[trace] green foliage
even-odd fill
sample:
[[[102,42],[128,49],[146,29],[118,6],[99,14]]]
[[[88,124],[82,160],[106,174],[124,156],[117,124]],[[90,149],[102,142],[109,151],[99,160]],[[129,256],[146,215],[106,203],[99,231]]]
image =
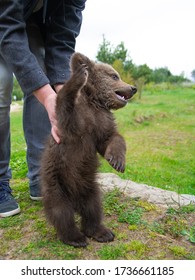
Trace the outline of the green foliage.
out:
[[[124,211],[120,213],[118,220],[120,222],[125,222],[129,224],[130,225],[136,225],[141,224],[141,220],[143,213],[143,208],[137,207],[136,208],[137,209],[128,209],[125,211],[124,209]]]
[[[151,249],[148,246],[142,242],[138,240],[132,240],[132,241],[126,244],[121,244],[121,243],[114,246],[112,245],[104,245],[97,253],[98,256],[100,256],[100,258],[104,260],[108,260],[113,259],[111,260],[124,259],[144,259],[145,254]]]
[[[118,190],[120,189],[116,188],[111,192],[107,192],[105,195],[104,200],[104,208],[105,213],[109,215],[114,212],[117,213],[119,213],[123,207],[120,202],[120,197],[121,199],[122,193]]]
[[[141,78],[143,78],[145,82],[145,83],[149,83],[152,79],[151,76],[152,78],[152,73],[153,73],[152,69],[151,69],[145,64],[141,65],[138,66],[134,65],[134,67],[132,71],[132,75],[135,81],[136,81]]]
[[[189,241],[193,243],[195,243],[195,225],[193,226],[187,231],[188,230],[184,230],[181,232],[183,235],[187,235]]]
[[[170,245],[169,250],[173,252],[175,256],[180,257],[185,257],[190,254],[187,252],[189,251],[185,250],[187,249],[181,246],[171,246]]]
[[[195,212],[195,204],[191,204],[190,202],[190,204],[178,207],[177,209],[175,208],[171,208],[173,207],[168,208],[167,213],[172,214],[183,214],[188,213]]]
[[[123,62],[125,62],[127,57],[127,49],[125,49],[124,44],[123,42],[122,42],[114,48],[112,47],[110,42],[106,40],[104,36],[103,37],[103,41],[99,48],[98,52],[96,56],[97,60],[102,62],[107,63],[112,65],[113,64],[115,60],[120,60]]]
[[[163,68],[159,68],[154,70],[152,74],[151,81],[156,82],[154,83],[158,83],[167,82],[171,76],[171,72],[169,71],[167,67]]]
[[[126,244],[118,244],[114,246],[110,245],[104,245],[97,253],[98,256],[103,260],[115,260],[119,259],[127,253],[128,249]]]
[[[154,221],[150,226],[150,230],[153,231],[157,232],[164,235],[167,234],[175,238],[181,237],[182,235],[187,236],[187,238],[190,242],[194,243],[195,241],[195,221],[191,224],[192,223],[188,224],[186,220],[186,215],[191,213],[195,213],[195,206],[194,204],[190,204],[185,206],[181,206],[177,208],[168,208],[164,216],[161,217],[158,221]]]
[[[136,259],[142,259],[144,255],[147,251],[151,250],[148,245],[144,244],[142,241],[138,240],[133,240],[128,244],[127,248],[128,246],[128,251],[133,252],[135,256]]]
[[[154,205],[147,202],[141,201],[140,201],[136,199],[125,198],[122,192],[117,188],[113,189],[115,190],[106,193],[104,199],[104,212],[108,215],[112,214],[114,213],[118,215],[118,222],[122,223],[126,223],[130,225],[139,225],[143,223],[142,218],[144,212],[147,211],[151,211],[155,209]]]
[[[170,71],[167,67],[162,67],[152,70],[149,66],[145,64],[141,65],[137,65],[133,63],[128,53],[128,51],[125,47],[123,41],[115,47],[111,46],[111,43],[105,39],[103,35],[103,42],[100,44],[98,52],[96,57],[98,61],[104,62],[110,64],[115,68],[115,61],[121,60],[122,65],[120,68],[116,69],[120,74],[124,81],[128,75],[130,76],[134,83],[139,85],[138,81],[141,77],[145,84],[152,82],[157,83],[169,82],[167,83],[180,83],[188,81],[183,74],[175,76]],[[139,88],[140,93],[143,88]],[[192,74],[193,76],[193,71]]]

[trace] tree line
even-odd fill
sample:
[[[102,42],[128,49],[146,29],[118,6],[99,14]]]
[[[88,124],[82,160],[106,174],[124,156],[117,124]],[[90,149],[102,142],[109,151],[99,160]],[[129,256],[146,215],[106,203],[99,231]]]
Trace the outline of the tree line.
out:
[[[166,82],[171,83],[179,83],[188,82],[189,80],[185,78],[183,74],[179,75],[173,75],[167,67],[163,67],[157,68],[153,70],[146,64],[138,65],[134,64],[131,58],[128,53],[128,51],[125,47],[123,42],[122,42],[114,48],[110,42],[106,40],[103,35],[103,41],[100,45],[96,57],[97,61],[107,63],[111,65],[121,74],[122,78],[128,82],[135,82],[137,81],[142,84],[152,83],[162,83]]]

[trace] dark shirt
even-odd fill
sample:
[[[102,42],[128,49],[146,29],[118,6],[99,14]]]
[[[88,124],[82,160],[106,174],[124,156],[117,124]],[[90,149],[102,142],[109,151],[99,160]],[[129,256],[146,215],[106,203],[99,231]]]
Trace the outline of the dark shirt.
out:
[[[82,21],[82,11],[84,10],[86,0],[44,0],[42,9],[37,12],[39,15],[39,22],[43,35],[45,47],[45,57],[46,75],[42,70],[35,57],[29,49],[28,40],[26,32],[26,22],[32,14],[37,4],[38,0],[0,0],[0,53],[4,59],[10,66],[21,86],[25,94],[30,94],[35,90],[49,83],[52,85],[62,83],[69,78],[69,63],[70,57],[74,51],[76,38],[79,34]]]

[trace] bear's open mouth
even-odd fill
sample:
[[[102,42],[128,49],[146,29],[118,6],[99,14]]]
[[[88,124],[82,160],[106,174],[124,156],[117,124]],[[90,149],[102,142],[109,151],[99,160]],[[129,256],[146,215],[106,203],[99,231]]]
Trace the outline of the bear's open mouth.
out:
[[[126,90],[120,90],[122,89],[118,90],[115,90],[115,93],[118,99],[124,102],[127,102],[132,96],[132,95],[126,92],[124,91]]]

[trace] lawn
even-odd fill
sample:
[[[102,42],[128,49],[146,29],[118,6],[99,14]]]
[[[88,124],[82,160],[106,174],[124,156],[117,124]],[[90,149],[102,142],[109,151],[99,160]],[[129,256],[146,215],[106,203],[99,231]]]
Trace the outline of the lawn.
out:
[[[21,214],[0,220],[0,259],[99,259],[103,260],[110,259],[116,260],[121,259],[156,259],[195,260],[194,246],[195,242],[195,205],[190,205],[177,208],[162,209],[146,201],[127,197],[117,189],[103,194],[103,204],[105,216],[105,224],[111,228],[115,234],[115,241],[106,245],[90,240],[87,248],[76,249],[61,243],[57,238],[55,230],[46,221],[41,202],[31,201],[29,197],[28,182],[26,178],[27,170],[25,156],[26,147],[22,132],[22,111],[11,112],[12,148],[11,166],[13,173],[12,186],[14,195],[21,207]],[[123,109],[115,113],[120,132],[125,137],[127,144],[127,159],[126,170],[122,177],[138,182],[182,193],[195,194],[195,89],[191,88],[154,89],[149,88],[143,92],[141,100],[135,99]],[[101,158],[100,172],[114,172],[112,168]]]
[[[171,90],[157,90],[153,92],[148,90],[143,93],[141,101],[136,99],[122,110],[116,112],[117,123],[122,134],[125,138],[127,143],[127,158],[126,171],[122,177],[140,183],[144,183],[153,186],[159,187],[163,189],[175,191],[179,193],[195,194],[195,89],[187,88],[175,88]],[[112,172],[112,169],[105,162],[100,170]]]
[[[191,194],[195,195],[195,89],[185,87],[183,88],[177,88],[161,90],[150,88],[143,92],[141,100],[135,99],[124,108],[115,112],[114,111],[120,132],[125,138],[127,145],[126,170],[124,174],[120,175],[123,178],[168,190],[172,190],[180,193]],[[25,145],[22,130],[22,112],[14,112],[11,114],[12,126],[12,158],[11,163],[14,178],[24,178],[26,174]],[[106,161],[101,159],[101,163],[100,172],[115,172]]]
[[[124,196],[117,188],[110,192],[104,193],[103,203],[105,216],[104,220],[106,225],[111,228],[115,235],[115,240],[109,244],[103,243],[99,243],[93,240],[89,240],[89,245],[85,248],[74,248],[60,242],[57,238],[54,228],[47,223],[42,207],[41,202],[31,201],[29,197],[27,182],[15,180],[14,189],[14,194],[20,204],[22,211],[20,214],[9,218],[0,219],[0,259],[39,260],[61,260],[130,260],[195,260],[195,253],[194,249],[195,239],[195,205],[184,206],[177,209],[161,209],[150,203],[138,199],[134,199]]]

